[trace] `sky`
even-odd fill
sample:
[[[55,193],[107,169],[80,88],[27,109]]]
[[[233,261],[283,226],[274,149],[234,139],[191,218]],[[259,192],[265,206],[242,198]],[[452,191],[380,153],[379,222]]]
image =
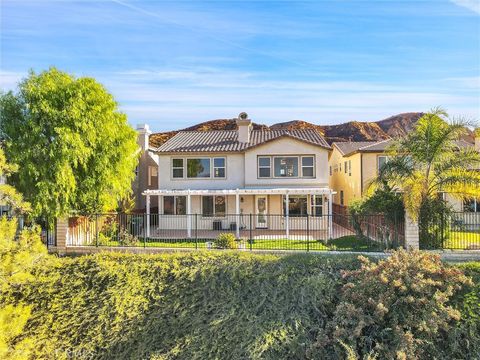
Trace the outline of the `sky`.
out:
[[[426,111],[440,105],[453,115],[480,121],[480,0],[364,1],[146,1],[124,0],[96,1],[45,1],[1,0],[0,83],[2,91],[15,90],[16,84],[31,71],[39,72],[53,66],[78,76],[95,77],[112,93],[132,125],[147,123],[155,131],[180,129],[209,119],[234,118],[244,110],[254,122],[268,124],[299,119],[319,124],[336,124],[352,120],[375,121],[403,112]]]

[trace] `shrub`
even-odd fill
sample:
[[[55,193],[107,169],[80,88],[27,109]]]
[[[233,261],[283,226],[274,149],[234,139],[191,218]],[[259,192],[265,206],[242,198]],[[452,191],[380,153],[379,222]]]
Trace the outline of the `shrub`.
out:
[[[237,244],[235,236],[231,233],[222,233],[215,239],[214,244],[215,247],[221,249],[235,249],[237,248]]]
[[[454,298],[454,303],[461,313],[461,319],[456,328],[448,333],[448,338],[440,344],[444,353],[449,355],[450,358],[461,359],[459,358],[472,359],[480,359],[480,262],[474,263],[465,263],[458,266],[465,274],[473,279],[473,282],[464,287]]]
[[[21,288],[9,302],[15,299],[31,307],[32,315],[23,331],[15,340],[35,342],[33,359],[61,358],[73,353],[86,358],[111,359],[246,359],[250,358],[277,359],[297,359],[306,357],[306,348],[315,338],[315,334],[326,325],[337,305],[341,278],[340,269],[353,269],[359,266],[359,261],[352,256],[293,255],[284,257],[269,255],[254,255],[246,253],[223,253],[199,252],[187,254],[139,255],[107,253],[73,258],[61,258],[37,269],[38,282]]]
[[[470,282],[460,269],[446,265],[440,261],[439,256],[420,252],[407,252],[402,250],[394,252],[387,260],[374,263],[365,258],[360,269],[344,272],[346,283],[343,287],[342,300],[337,307],[334,315],[325,332],[320,334],[315,349],[325,356],[330,352],[340,357],[345,353],[345,346],[357,352],[360,358],[373,355],[391,359],[423,358],[433,355],[438,349],[438,345],[448,334],[460,317],[460,312],[452,307],[449,302],[454,294],[465,284]]]

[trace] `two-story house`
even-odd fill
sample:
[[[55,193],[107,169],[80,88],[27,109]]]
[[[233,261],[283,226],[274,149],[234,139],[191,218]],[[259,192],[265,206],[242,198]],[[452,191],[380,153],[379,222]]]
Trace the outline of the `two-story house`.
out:
[[[337,192],[333,200],[334,204],[347,207],[354,200],[361,199],[367,189],[370,182],[378,175],[378,171],[388,158],[386,152],[387,148],[391,145],[391,139],[377,142],[334,142],[332,145],[332,150],[329,161],[329,186]]]
[[[181,131],[152,152],[158,157],[158,188],[144,191],[147,214],[151,214],[152,200],[158,205],[158,213],[162,215],[176,215],[183,224],[173,223],[167,216],[159,216],[159,228],[184,226],[191,237],[192,217],[179,218],[180,215],[197,214],[195,228],[217,230],[221,228],[239,231],[246,226],[245,221],[254,221],[249,225],[259,229],[283,229],[287,232],[306,227],[305,217],[316,219],[318,223],[310,223],[313,228],[331,229],[331,217],[323,216],[331,213],[333,192],[329,187],[328,159],[331,148],[322,136],[315,130],[252,130],[252,124],[246,113],[242,113],[236,121],[239,130],[199,131]]]
[[[388,149],[392,144],[392,139],[375,142],[334,142],[332,145],[332,151],[329,160],[329,185],[336,193],[333,200],[335,209],[339,206],[342,207],[348,207],[352,201],[360,199],[364,196],[367,189],[372,180],[377,176],[380,169],[384,163],[388,161]],[[455,211],[480,212],[480,207],[475,199],[468,200],[463,203],[445,193],[445,199],[451,204]],[[474,145],[464,140],[459,140],[455,143],[459,148],[474,147],[480,152],[480,138],[476,136]]]

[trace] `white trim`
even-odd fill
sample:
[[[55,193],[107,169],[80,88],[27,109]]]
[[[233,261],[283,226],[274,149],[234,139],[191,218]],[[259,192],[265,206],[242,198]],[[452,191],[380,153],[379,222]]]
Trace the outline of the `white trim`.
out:
[[[172,195],[187,195],[189,190],[191,195],[236,195],[237,191],[241,195],[254,195],[258,194],[273,195],[283,195],[288,192],[291,195],[314,194],[318,195],[323,194],[323,195],[336,194],[336,192],[329,188],[306,188],[254,188],[232,189],[226,189],[222,190],[218,189],[214,189],[182,190],[184,189],[176,190],[169,190],[151,189],[145,191],[141,194],[146,196],[151,195],[161,195],[165,196]]]

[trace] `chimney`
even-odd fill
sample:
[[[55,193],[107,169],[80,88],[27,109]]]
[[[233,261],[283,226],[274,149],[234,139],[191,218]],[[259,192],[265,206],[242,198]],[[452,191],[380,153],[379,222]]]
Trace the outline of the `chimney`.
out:
[[[475,149],[480,152],[480,128],[478,128],[474,131],[475,143]]]
[[[250,141],[250,136],[252,125],[251,121],[252,120],[248,119],[248,114],[244,112],[243,112],[241,113],[240,113],[236,121],[238,128],[237,133],[238,131],[238,141],[242,143],[249,143]]]
[[[143,151],[146,151],[149,147],[149,137],[152,132],[150,130],[148,124],[138,124],[136,130],[138,135],[137,136],[137,143]]]

